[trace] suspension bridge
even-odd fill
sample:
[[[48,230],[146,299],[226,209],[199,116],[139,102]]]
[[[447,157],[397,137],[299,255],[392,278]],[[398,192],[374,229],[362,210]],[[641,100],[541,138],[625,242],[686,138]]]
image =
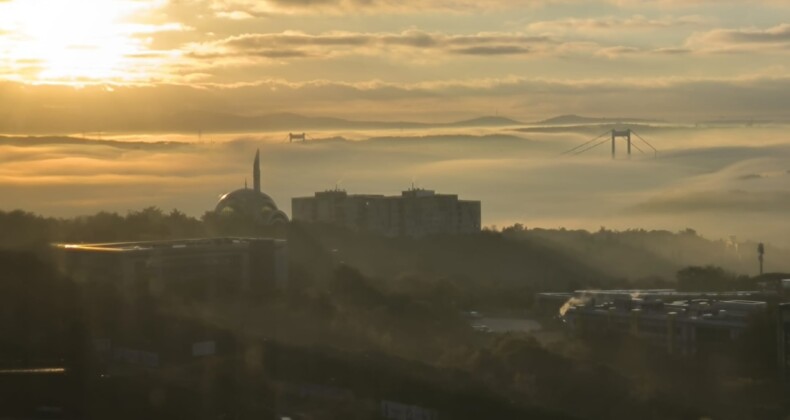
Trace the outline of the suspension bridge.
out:
[[[287,139],[289,143],[298,142],[304,142],[309,140],[310,139],[308,135],[306,133],[302,132],[303,133],[288,133]]]
[[[617,139],[624,139],[626,143],[627,156],[630,160],[632,153],[632,147],[643,154],[647,153],[638,145],[641,144],[653,152],[653,158],[657,157],[658,151],[653,145],[636,132],[630,129],[620,130],[614,129],[605,132],[580,145],[565,151],[560,155],[578,155],[598,147],[606,143],[611,141],[611,153],[612,159],[615,159],[617,154]],[[634,137],[642,142],[640,143],[634,141]]]

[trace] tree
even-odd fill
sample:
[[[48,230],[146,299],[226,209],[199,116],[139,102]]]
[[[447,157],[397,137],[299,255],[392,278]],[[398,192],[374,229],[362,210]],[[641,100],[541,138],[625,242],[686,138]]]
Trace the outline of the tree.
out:
[[[722,291],[734,289],[736,276],[719,267],[709,265],[704,267],[696,266],[690,266],[677,272],[678,289],[682,291]]]

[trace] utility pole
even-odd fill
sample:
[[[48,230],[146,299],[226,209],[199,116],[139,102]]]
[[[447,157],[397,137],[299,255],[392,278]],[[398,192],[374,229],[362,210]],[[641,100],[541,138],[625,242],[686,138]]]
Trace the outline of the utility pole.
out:
[[[765,248],[763,243],[759,243],[757,248],[759,265],[760,266],[759,271],[759,275],[763,275],[764,270],[763,269],[764,258]]]

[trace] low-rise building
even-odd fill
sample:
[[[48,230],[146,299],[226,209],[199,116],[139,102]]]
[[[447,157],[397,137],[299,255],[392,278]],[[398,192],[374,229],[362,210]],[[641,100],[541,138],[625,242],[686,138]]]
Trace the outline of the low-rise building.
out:
[[[227,296],[244,292],[264,292],[283,286],[288,278],[287,243],[283,240],[264,238],[208,238],[183,240],[90,244],[55,244],[61,269],[78,281],[89,282],[107,282],[115,285],[125,294],[135,294],[141,292],[159,294],[171,291],[175,293],[190,293],[197,297]]]
[[[353,230],[370,232],[390,236],[412,236],[416,237],[434,234],[459,234],[480,232],[481,226],[481,201],[459,200],[457,195],[447,194],[438,194],[431,190],[412,188],[397,196],[371,195],[350,195],[345,191],[336,189],[317,193],[312,197],[300,197],[292,199],[292,215],[294,221],[326,223],[345,227]]]
[[[714,348],[736,339],[749,327],[754,316],[766,312],[768,306],[763,292],[752,291],[734,292],[680,292],[670,289],[652,290],[582,290],[569,294],[548,293],[539,295],[538,302],[558,302],[559,298],[568,297],[556,310],[570,330],[584,334],[629,334],[666,348],[668,352],[686,355],[695,354],[705,347]]]

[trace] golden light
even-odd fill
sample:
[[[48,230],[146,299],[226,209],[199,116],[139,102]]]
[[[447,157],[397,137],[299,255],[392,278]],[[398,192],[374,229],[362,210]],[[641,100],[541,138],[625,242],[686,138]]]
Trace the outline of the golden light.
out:
[[[101,82],[131,80],[146,77],[135,65],[134,57],[145,53],[147,41],[138,35],[150,30],[146,25],[130,21],[135,15],[158,4],[158,1],[124,0],[14,0],[9,2],[0,2],[0,28],[5,34],[0,41],[0,64],[7,68],[5,77],[26,81],[67,82]]]

